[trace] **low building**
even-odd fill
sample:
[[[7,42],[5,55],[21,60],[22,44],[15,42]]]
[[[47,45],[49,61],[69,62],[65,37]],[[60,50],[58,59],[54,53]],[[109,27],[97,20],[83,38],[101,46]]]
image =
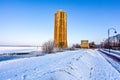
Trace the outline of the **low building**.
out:
[[[81,40],[81,44],[80,47],[83,48],[88,49],[89,47],[89,41],[87,40]]]

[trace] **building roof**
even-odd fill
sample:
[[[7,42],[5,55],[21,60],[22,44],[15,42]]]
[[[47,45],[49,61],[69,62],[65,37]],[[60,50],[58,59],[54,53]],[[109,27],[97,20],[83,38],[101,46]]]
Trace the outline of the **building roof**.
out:
[[[64,12],[64,10],[60,9],[58,11]]]

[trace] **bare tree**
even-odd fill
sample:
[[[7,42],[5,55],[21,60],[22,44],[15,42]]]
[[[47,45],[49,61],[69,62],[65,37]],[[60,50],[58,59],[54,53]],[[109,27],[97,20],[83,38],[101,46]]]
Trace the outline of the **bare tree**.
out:
[[[48,40],[50,41],[45,42],[42,46],[42,51],[46,53],[50,53],[54,52],[55,46],[56,46],[54,42],[55,41]]]
[[[96,48],[96,46],[95,42],[90,42],[89,44],[90,48]]]
[[[73,44],[71,48],[69,49],[71,50],[75,50],[80,48],[80,45],[78,44]]]
[[[80,45],[78,44],[73,44],[72,47],[75,48],[80,48]]]

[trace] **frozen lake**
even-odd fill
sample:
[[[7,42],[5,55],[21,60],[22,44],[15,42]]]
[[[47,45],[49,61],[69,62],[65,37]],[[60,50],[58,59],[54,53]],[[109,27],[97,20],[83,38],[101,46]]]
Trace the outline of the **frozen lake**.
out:
[[[41,51],[41,48],[40,47],[0,47],[0,61],[6,61],[6,60],[18,59],[18,58],[27,58],[27,57],[32,57],[37,55],[40,54]],[[25,53],[23,55],[2,55],[7,53],[9,54],[9,53]],[[26,54],[25,54],[26,53]]]
[[[37,51],[41,51],[41,47],[0,47],[0,54],[9,53],[15,53],[26,52]]]

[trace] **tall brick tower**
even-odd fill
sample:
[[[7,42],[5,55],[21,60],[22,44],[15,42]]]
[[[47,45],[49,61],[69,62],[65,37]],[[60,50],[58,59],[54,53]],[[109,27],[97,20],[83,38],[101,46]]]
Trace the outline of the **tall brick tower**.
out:
[[[67,48],[68,47],[67,42],[67,17],[66,12],[62,11],[64,10],[59,10],[55,13],[54,18],[54,41],[57,45],[57,47],[62,48]]]

